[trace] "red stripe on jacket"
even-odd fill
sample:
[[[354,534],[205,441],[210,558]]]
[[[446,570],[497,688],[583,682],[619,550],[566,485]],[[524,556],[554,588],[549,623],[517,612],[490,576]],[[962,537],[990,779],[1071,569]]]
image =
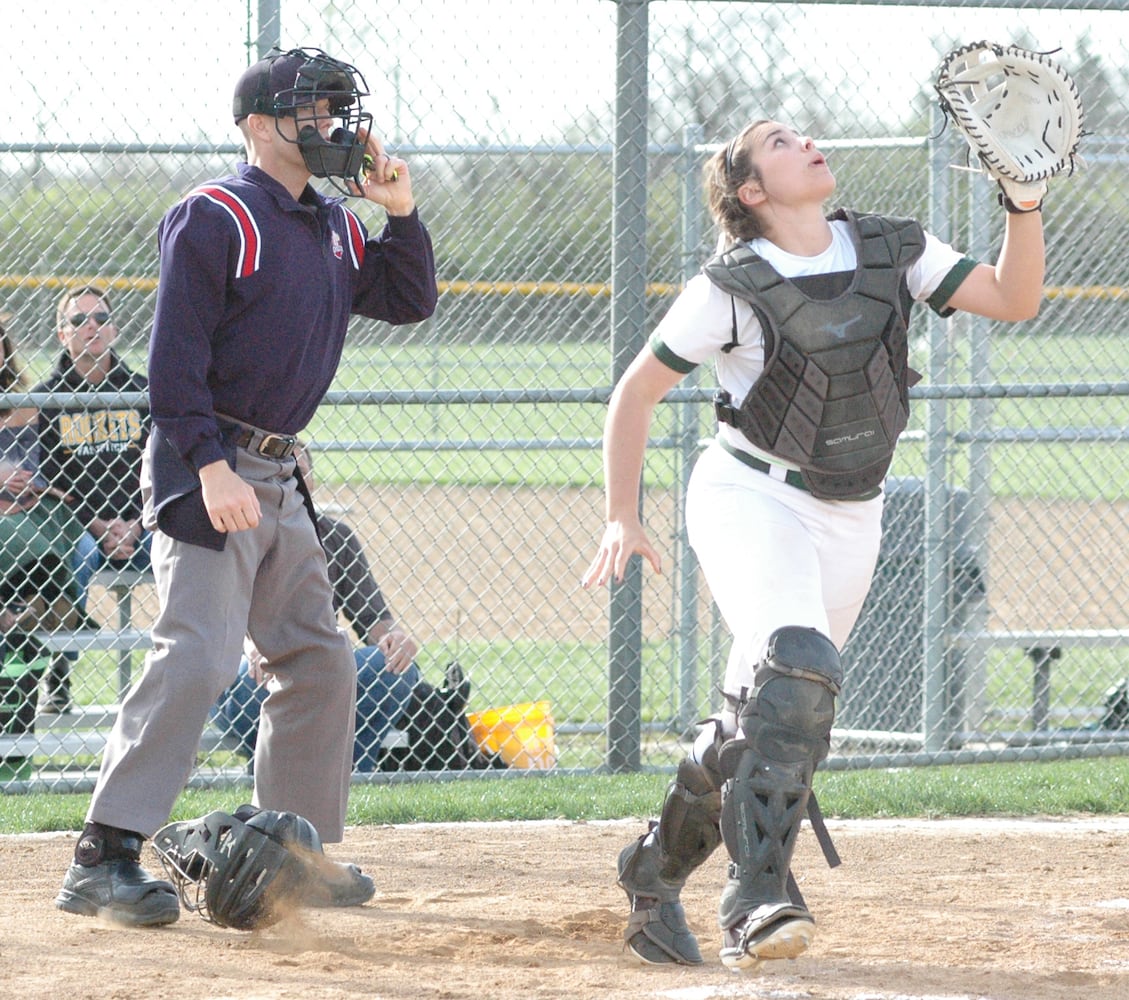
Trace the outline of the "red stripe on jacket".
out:
[[[249,209],[239,198],[222,186],[212,185],[196,189],[192,194],[201,194],[223,207],[235,221],[240,237],[240,253],[237,263],[235,276],[239,278],[248,277],[259,269],[261,244],[258,227]]]
[[[340,206],[345,216],[348,229],[350,248],[355,268],[360,269],[364,259],[365,247],[364,236],[362,228],[358,218],[350,209]]]

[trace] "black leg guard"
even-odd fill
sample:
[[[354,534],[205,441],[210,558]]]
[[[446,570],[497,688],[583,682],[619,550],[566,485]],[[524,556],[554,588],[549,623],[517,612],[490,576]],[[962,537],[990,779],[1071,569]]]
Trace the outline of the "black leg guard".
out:
[[[632,909],[625,935],[626,947],[645,964],[701,964],[703,960],[694,934],[690,931],[678,896],[690,873],[704,863],[722,841],[718,826],[721,809],[721,775],[717,768],[717,742],[706,754],[706,764],[699,764],[688,758],[679,765],[677,776],[666,795],[658,824],[620,853],[618,864],[618,882],[630,899]]]
[[[809,800],[814,767],[828,754],[835,702],[843,678],[839,656],[831,641],[813,629],[786,626],[771,635],[765,661],[757,668],[755,692],[740,714],[744,738],[730,741],[721,749],[720,764],[727,781],[720,828],[732,862],[719,909],[719,921],[724,932],[723,963],[733,968],[755,968],[763,959],[794,958],[809,946],[815,923],[803,904],[789,895],[790,867],[797,835]]]

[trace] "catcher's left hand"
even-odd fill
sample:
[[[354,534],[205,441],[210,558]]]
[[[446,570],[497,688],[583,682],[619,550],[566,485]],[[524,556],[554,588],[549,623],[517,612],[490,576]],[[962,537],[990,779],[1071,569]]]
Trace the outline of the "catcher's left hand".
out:
[[[939,68],[935,85],[942,109],[964,137],[979,162],[981,170],[1000,185],[1002,203],[1011,213],[1040,210],[1049,178],[1075,165],[1083,120],[1083,108],[1075,82],[1066,70],[1046,54],[987,42],[977,42],[957,48],[947,54]]]

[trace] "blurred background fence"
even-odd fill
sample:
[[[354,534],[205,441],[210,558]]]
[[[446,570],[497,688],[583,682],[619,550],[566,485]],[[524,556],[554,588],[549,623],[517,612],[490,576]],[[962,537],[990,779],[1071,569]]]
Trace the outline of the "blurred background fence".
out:
[[[840,181],[835,205],[913,217],[973,255],[991,261],[1003,228],[991,185],[962,170],[963,148],[939,119],[930,80],[949,47],[979,38],[1053,51],[1076,77],[1087,108],[1083,171],[1053,182],[1045,213],[1049,252],[1046,300],[1039,319],[1017,326],[916,312],[911,363],[926,374],[892,472],[879,572],[859,625],[844,651],[848,674],[828,768],[1122,753],[1129,747],[1129,577],[1125,250],[1129,237],[1129,18],[1125,3],[790,3],[522,0],[200,3],[62,2],[22,6],[10,23],[11,97],[0,114],[0,309],[30,387],[48,375],[61,353],[54,307],[63,290],[91,281],[111,296],[121,358],[142,373],[156,285],[156,224],[172,202],[202,181],[229,173],[241,156],[229,95],[241,68],[273,46],[317,45],[361,68],[372,95],[365,101],[389,147],[410,161],[420,210],[436,241],[441,297],[433,319],[404,331],[357,319],[334,390],[306,433],[321,509],[354,529],[396,620],[419,641],[418,669],[457,716],[464,711],[450,663],[470,681],[465,712],[499,709],[493,745],[512,767],[623,771],[674,767],[696,722],[714,709],[728,641],[684,541],[682,487],[711,427],[711,371],[696,372],[660,407],[645,473],[643,511],[665,557],[662,577],[636,567],[611,594],[584,592],[578,583],[603,528],[600,434],[610,387],[715,242],[698,181],[702,161],[752,117],[782,118],[818,140]],[[155,602],[151,578],[110,567],[93,580],[84,629],[34,627],[42,656],[29,656],[9,615],[3,675],[0,781],[6,791],[89,788],[116,704],[141,665]],[[247,760],[218,723],[203,741],[196,783],[246,781]],[[144,395],[19,395],[5,401],[97,413],[144,405]],[[412,779],[402,741],[423,739],[408,710],[364,781]],[[44,674],[70,648],[69,688],[52,703]],[[474,769],[452,755],[446,775]]]

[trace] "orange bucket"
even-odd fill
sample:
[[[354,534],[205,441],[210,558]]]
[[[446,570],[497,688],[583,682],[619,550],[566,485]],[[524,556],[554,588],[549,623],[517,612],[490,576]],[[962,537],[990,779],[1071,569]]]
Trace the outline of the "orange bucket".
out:
[[[488,754],[498,754],[507,765],[514,768],[545,770],[553,768],[557,761],[555,741],[555,726],[549,701],[539,701],[488,709],[481,712],[471,712],[467,714],[472,736],[482,751]]]

